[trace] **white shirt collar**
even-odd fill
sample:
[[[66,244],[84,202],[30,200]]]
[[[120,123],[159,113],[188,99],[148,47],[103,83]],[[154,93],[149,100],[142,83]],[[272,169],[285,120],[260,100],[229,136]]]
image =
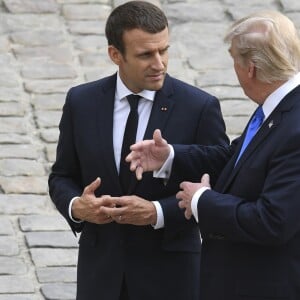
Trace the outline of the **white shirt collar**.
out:
[[[120,101],[124,99],[125,99],[125,97],[131,94],[133,94],[133,92],[128,89],[125,85],[121,79],[119,75],[119,72],[117,72],[116,92],[116,99]],[[141,96],[141,97],[150,101],[153,101],[155,97],[156,91],[144,90],[137,94]]]
[[[299,85],[300,85],[300,73],[298,73],[295,75],[282,85],[278,88],[271,94],[267,97],[262,107],[265,115],[265,120],[286,95]]]

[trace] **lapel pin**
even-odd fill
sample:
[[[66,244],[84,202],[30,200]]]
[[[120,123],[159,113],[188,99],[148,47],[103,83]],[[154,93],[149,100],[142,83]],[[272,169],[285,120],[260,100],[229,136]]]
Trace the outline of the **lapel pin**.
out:
[[[161,107],[161,111],[167,111],[167,107]]]
[[[273,120],[271,120],[268,125],[268,126],[270,129],[273,125]]]

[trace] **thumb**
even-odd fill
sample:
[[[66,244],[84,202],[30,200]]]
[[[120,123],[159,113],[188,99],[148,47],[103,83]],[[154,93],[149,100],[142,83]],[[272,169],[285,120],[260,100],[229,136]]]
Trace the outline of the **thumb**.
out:
[[[164,141],[162,137],[160,129],[156,129],[153,134],[153,139],[156,145],[161,145],[165,142]]]
[[[100,186],[101,182],[101,180],[98,176],[94,181],[87,186],[86,186],[84,190],[84,194],[89,193],[94,193],[96,189]]]
[[[201,183],[202,183],[207,186],[208,185],[209,187],[210,183],[210,178],[209,174],[205,173],[202,177],[201,179]]]

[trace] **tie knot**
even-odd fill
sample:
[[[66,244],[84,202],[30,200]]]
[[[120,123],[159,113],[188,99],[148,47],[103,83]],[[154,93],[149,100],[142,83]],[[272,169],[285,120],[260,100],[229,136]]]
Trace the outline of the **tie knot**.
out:
[[[265,116],[264,117],[264,113],[262,107],[263,106],[259,106],[255,114],[255,115],[259,120],[263,120]]]
[[[238,161],[243,153],[250,142],[255,135],[258,130],[263,122],[265,116],[261,106],[259,106],[251,120],[244,139],[240,152],[236,161],[236,165]]]
[[[265,116],[263,111],[262,106],[259,106],[255,113],[250,125],[252,126],[250,127],[257,128],[261,126],[259,125],[261,125],[263,121]]]
[[[130,95],[129,95],[126,97],[129,103],[131,110],[136,110],[138,106],[138,103],[141,97],[142,96],[132,94]]]

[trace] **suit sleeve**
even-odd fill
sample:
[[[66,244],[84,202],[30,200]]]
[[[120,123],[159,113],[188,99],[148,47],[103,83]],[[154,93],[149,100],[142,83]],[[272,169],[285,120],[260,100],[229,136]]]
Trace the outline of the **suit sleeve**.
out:
[[[207,146],[210,145],[218,145],[223,153],[228,144],[228,139],[225,133],[225,125],[222,117],[219,102],[215,97],[210,96],[203,109],[199,114],[197,129],[195,135],[194,144],[199,144]],[[180,234],[184,236],[186,231],[192,232],[195,228],[195,220],[193,219],[187,221],[184,216],[183,212],[178,206],[178,201],[175,196],[162,199],[159,200],[163,210],[165,225],[165,230],[166,238],[170,239],[174,236]],[[185,165],[183,173],[181,168],[175,168],[168,182],[169,188],[178,191],[180,182],[184,180],[199,181],[203,170],[205,169],[202,168],[194,172]],[[191,147],[197,147],[196,145],[192,146],[182,145],[174,145],[175,150],[179,148],[182,149],[188,149]],[[219,169],[223,168],[224,160],[218,166]],[[175,151],[175,160],[177,155]],[[195,234],[199,234],[197,231]]]
[[[73,138],[74,134],[73,132],[72,117],[70,101],[72,90],[72,88],[68,93],[65,104],[63,108],[63,112],[59,127],[60,132],[57,149],[56,160],[53,166],[48,180],[49,188],[49,193],[51,198],[58,210],[65,218],[73,231],[81,232],[83,224],[74,223],[69,217],[68,210],[70,202],[73,197],[81,195],[83,189],[80,183],[81,174]]]
[[[229,194],[222,194],[212,190],[204,192],[200,198],[198,203],[199,225],[201,232],[204,236],[215,234],[229,240],[256,244],[271,245],[281,245],[286,243],[296,235],[300,230],[300,220],[299,216],[300,206],[299,196],[300,184],[300,141],[299,136],[294,135],[284,140],[281,144],[277,144],[277,148],[273,148],[273,153],[268,155],[268,161],[258,161],[255,168],[248,168],[248,176],[240,179],[239,185],[234,192],[232,187]],[[254,159],[258,160],[257,155]]]
[[[183,181],[199,182],[204,173],[208,173],[210,176],[211,185],[213,186],[226,164],[234,153],[239,140],[239,139],[234,140],[230,146],[229,141],[225,133],[225,127],[218,100],[209,102],[199,121],[196,143],[188,145],[178,144],[173,145],[175,155],[169,182],[178,184]]]

